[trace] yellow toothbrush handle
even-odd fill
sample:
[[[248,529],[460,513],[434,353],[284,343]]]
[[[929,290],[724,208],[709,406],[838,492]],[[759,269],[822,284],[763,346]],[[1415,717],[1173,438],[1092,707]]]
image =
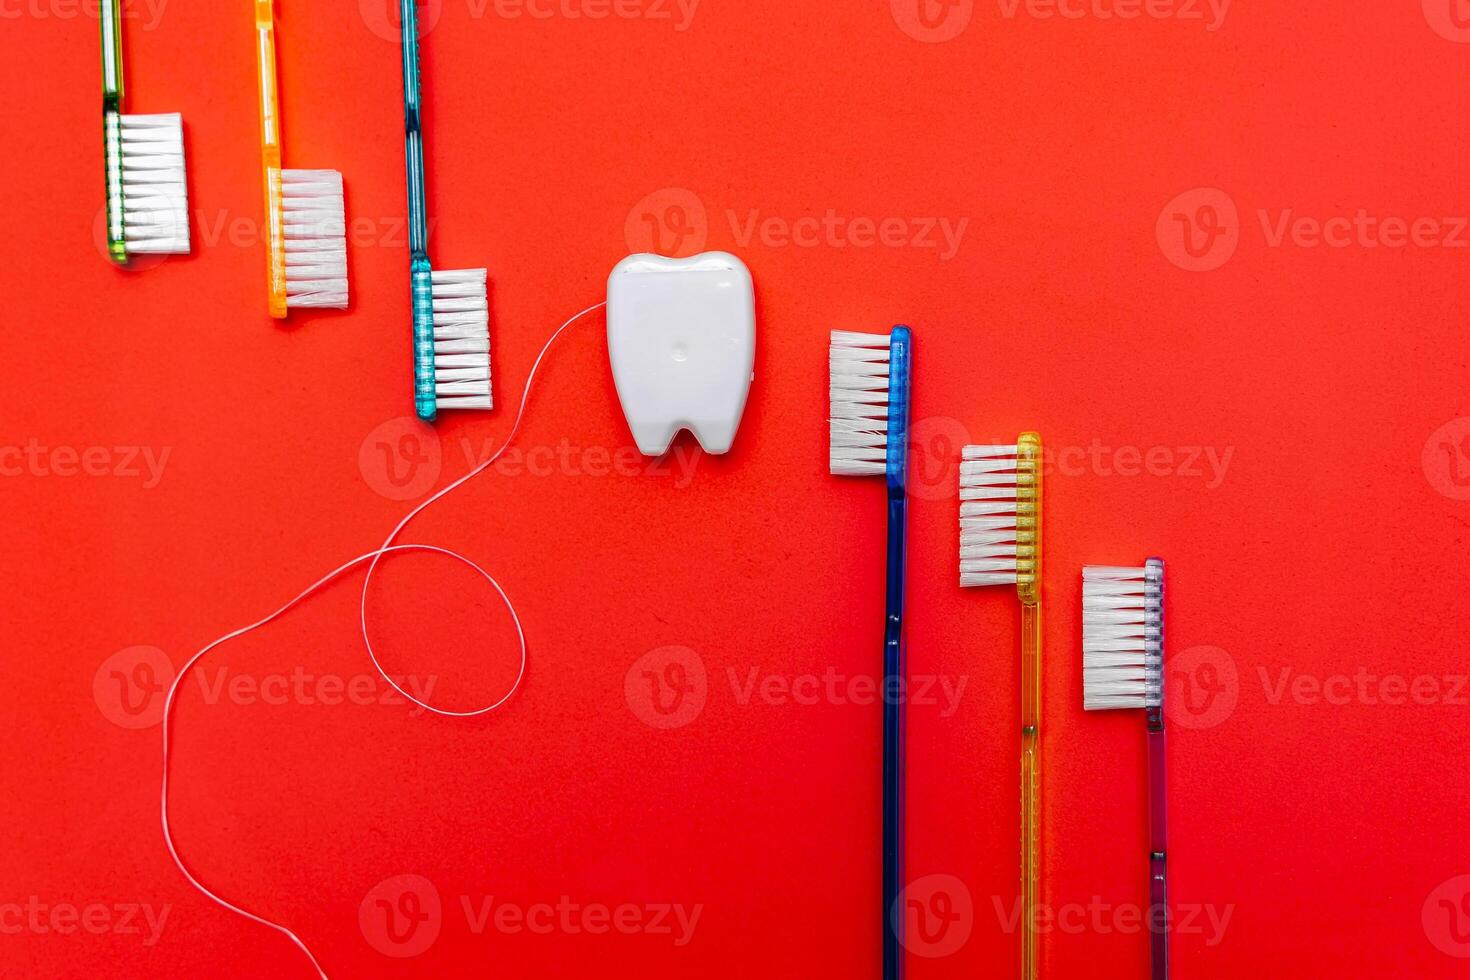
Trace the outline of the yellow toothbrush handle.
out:
[[[1040,601],[1022,604],[1022,757],[1021,761],[1022,891],[1022,980],[1035,980],[1038,975],[1035,925],[1040,883],[1041,767],[1040,742],[1041,707],[1041,641],[1042,618]]]
[[[284,244],[284,222],[281,167],[280,131],[274,29],[273,0],[255,0],[255,19],[259,78],[262,155],[268,250],[269,315],[278,318],[286,317],[287,298]]]

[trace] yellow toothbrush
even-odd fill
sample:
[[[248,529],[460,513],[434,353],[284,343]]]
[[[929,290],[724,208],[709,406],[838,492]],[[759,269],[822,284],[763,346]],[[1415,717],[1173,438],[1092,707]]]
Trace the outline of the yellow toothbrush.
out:
[[[1022,979],[1033,980],[1037,977],[1036,920],[1040,880],[1042,577],[1042,443],[1037,433],[1022,433],[1016,445],[964,447],[960,477],[960,584],[965,587],[1015,584],[1021,607],[1021,712],[1022,734],[1021,779]]]

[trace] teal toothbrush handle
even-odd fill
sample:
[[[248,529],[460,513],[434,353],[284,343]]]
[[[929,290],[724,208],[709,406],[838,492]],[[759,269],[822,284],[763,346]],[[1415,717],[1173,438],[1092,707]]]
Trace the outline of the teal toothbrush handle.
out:
[[[120,0],[103,0],[100,11],[103,88],[104,141],[108,251],[110,259],[118,263],[127,263],[128,254],[124,238],[124,207],[122,185],[121,110],[123,87]]]
[[[434,376],[434,354],[431,265],[428,256],[428,233],[425,171],[423,155],[421,97],[416,0],[400,0],[401,15],[409,234],[411,254],[411,280],[416,414],[425,422],[434,422],[437,412]]]

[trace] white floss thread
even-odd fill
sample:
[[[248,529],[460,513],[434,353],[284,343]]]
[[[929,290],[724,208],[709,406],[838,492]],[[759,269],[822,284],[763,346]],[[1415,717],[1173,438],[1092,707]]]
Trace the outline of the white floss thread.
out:
[[[499,448],[479,465],[414,507],[394,528],[381,547],[358,556],[332,570],[283,605],[260,620],[215,639],[192,656],[179,671],[168,690],[162,720],[162,767],[160,813],[165,845],[178,870],[195,889],[220,907],[283,934],[309,959],[321,980],[329,978],[306,944],[291,929],[250,912],[220,897],[191,873],[185,865],[174,842],[169,819],[168,800],[172,711],[181,683],[198,661],[218,646],[269,624],[356,566],[370,561],[363,583],[359,620],[364,646],[379,676],[404,698],[427,711],[445,717],[466,718],[488,714],[505,704],[518,690],[526,670],[527,648],[524,630],[512,600],[492,575],[471,559],[451,549],[425,544],[393,544],[406,525],[424,509],[493,465],[509,447],[518,433],[539,368],[552,345],[572,324],[606,305],[605,301],[590,306],[568,319],[551,335],[532,365],[512,427]],[[484,707],[468,711],[453,711],[433,706],[408,692],[388,675],[378,658],[369,638],[366,611],[367,595],[374,571],[385,554],[417,551],[443,555],[470,567],[490,583],[506,606],[516,630],[520,652],[520,666],[513,685],[501,698]]]

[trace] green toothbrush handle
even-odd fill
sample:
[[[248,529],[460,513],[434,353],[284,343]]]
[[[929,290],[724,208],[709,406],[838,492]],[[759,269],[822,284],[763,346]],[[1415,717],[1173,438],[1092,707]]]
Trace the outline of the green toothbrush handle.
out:
[[[415,406],[418,417],[427,422],[433,422],[437,412],[434,373],[434,353],[432,299],[432,273],[427,251],[427,220],[426,187],[422,137],[421,97],[416,0],[400,0],[405,123],[408,211],[411,257],[411,282],[413,317],[415,389]]]
[[[109,255],[115,262],[124,263],[129,259],[124,238],[122,177],[121,114],[123,86],[120,0],[104,0],[100,10],[103,86],[104,140],[108,249]]]

